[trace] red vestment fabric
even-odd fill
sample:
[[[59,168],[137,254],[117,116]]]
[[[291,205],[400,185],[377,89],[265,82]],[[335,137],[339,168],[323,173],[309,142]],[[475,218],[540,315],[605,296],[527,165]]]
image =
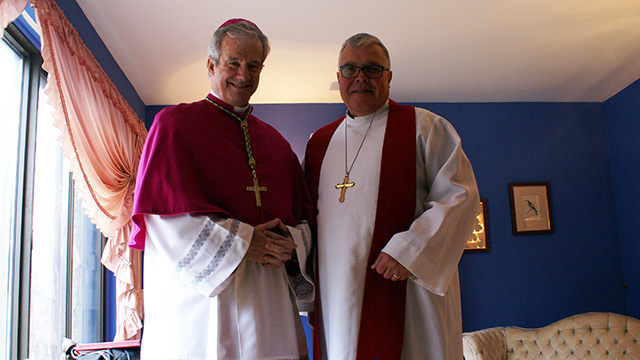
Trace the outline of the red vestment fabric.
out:
[[[146,141],[140,161],[136,185],[132,219],[134,224],[129,246],[143,250],[146,233],[144,214],[171,215],[190,213],[217,213],[223,216],[230,217],[254,226],[278,217],[286,224],[294,226],[311,215],[311,203],[302,168],[289,143],[272,127],[250,114],[247,120],[253,155],[256,161],[256,169],[259,185],[268,188],[261,195],[262,207],[256,207],[254,191],[247,191],[247,186],[254,186],[240,122],[204,99],[197,102],[167,107],[157,114]],[[209,93],[208,98],[233,112],[232,107]]]
[[[392,236],[396,233],[408,230],[415,217],[416,186],[415,145],[415,111],[413,107],[400,105],[390,100],[388,117],[382,151],[381,170],[374,230],[368,263],[372,264]],[[401,359],[406,291],[406,281],[393,281],[385,279],[374,270],[367,269],[356,360],[387,359]],[[320,169],[332,135],[344,118],[344,117],[316,131],[310,140],[305,154],[305,170],[314,203],[317,204]],[[314,334],[314,358],[320,359],[318,330]],[[321,309],[317,308],[319,291],[316,291],[316,330],[318,328]]]

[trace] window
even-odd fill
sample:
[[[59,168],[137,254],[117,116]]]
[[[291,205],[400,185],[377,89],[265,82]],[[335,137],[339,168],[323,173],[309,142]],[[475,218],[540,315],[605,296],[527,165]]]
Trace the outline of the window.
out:
[[[103,321],[104,273],[100,260],[104,239],[87,217],[74,190],[68,162],[62,155],[57,139],[60,132],[53,124],[52,109],[47,103],[43,89],[47,80],[40,68],[41,60],[38,51],[11,25],[0,42],[0,111],[0,164],[3,170],[0,176],[0,226],[3,242],[0,251],[1,287],[6,290],[0,296],[0,324],[7,324],[0,331],[0,355],[7,359],[53,359],[61,357],[63,337],[71,338],[80,343],[104,341]]]
[[[0,76],[3,80],[0,84],[0,168],[3,169],[0,176],[0,237],[4,239],[0,254],[0,269],[3,275],[0,279],[0,289],[10,289],[12,282],[12,273],[17,231],[16,226],[17,208],[19,201],[17,196],[19,181],[18,167],[19,159],[19,140],[21,133],[20,115],[21,111],[20,103],[22,84],[22,70],[24,62],[22,57],[12,49],[6,41],[0,41]],[[10,335],[12,330],[11,321],[13,298],[11,292],[2,291],[0,297],[0,324],[4,324],[0,329],[0,352],[6,359],[9,353]]]

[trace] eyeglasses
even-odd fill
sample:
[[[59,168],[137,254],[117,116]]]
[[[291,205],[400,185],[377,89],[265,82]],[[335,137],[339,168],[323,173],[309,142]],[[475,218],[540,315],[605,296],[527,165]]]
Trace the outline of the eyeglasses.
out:
[[[339,68],[341,75],[345,78],[356,78],[362,70],[366,76],[371,79],[375,79],[380,78],[385,70],[391,70],[381,65],[367,65],[362,67],[354,65],[341,65]]]

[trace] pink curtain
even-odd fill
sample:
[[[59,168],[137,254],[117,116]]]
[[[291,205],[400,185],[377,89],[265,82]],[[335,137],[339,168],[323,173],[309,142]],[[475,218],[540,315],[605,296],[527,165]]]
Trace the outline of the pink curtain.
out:
[[[138,162],[147,132],[144,126],[96,61],[75,30],[53,0],[32,0],[42,32],[42,45],[43,67],[48,73],[48,82],[45,90],[49,103],[55,107],[54,123],[61,131],[60,139],[65,156],[69,158],[76,187],[81,195],[83,207],[91,220],[108,239],[102,258],[102,263],[115,274],[117,298],[117,331],[114,341],[137,339],[142,325],[141,253],[127,246],[131,225],[132,198]]]
[[[24,10],[29,0],[0,0],[0,37],[2,37],[2,32],[6,27],[10,23],[16,19]]]

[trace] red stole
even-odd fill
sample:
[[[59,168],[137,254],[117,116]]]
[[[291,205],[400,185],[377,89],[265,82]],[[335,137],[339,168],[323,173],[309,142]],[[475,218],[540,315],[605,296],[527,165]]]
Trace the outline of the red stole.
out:
[[[378,255],[394,234],[408,230],[415,217],[416,185],[415,148],[415,111],[413,107],[400,105],[390,100],[388,117],[383,144],[379,187],[375,223],[368,265],[373,264]],[[385,279],[374,270],[367,269],[356,360],[395,360],[401,358],[404,326],[406,287],[406,281],[393,281]],[[308,144],[305,159],[305,171],[314,203],[317,204],[320,169],[331,137],[344,117],[315,132]],[[319,336],[317,329],[314,334],[314,359],[320,359]],[[318,330],[320,314],[316,305],[315,325]],[[320,301],[316,291],[316,304]]]

